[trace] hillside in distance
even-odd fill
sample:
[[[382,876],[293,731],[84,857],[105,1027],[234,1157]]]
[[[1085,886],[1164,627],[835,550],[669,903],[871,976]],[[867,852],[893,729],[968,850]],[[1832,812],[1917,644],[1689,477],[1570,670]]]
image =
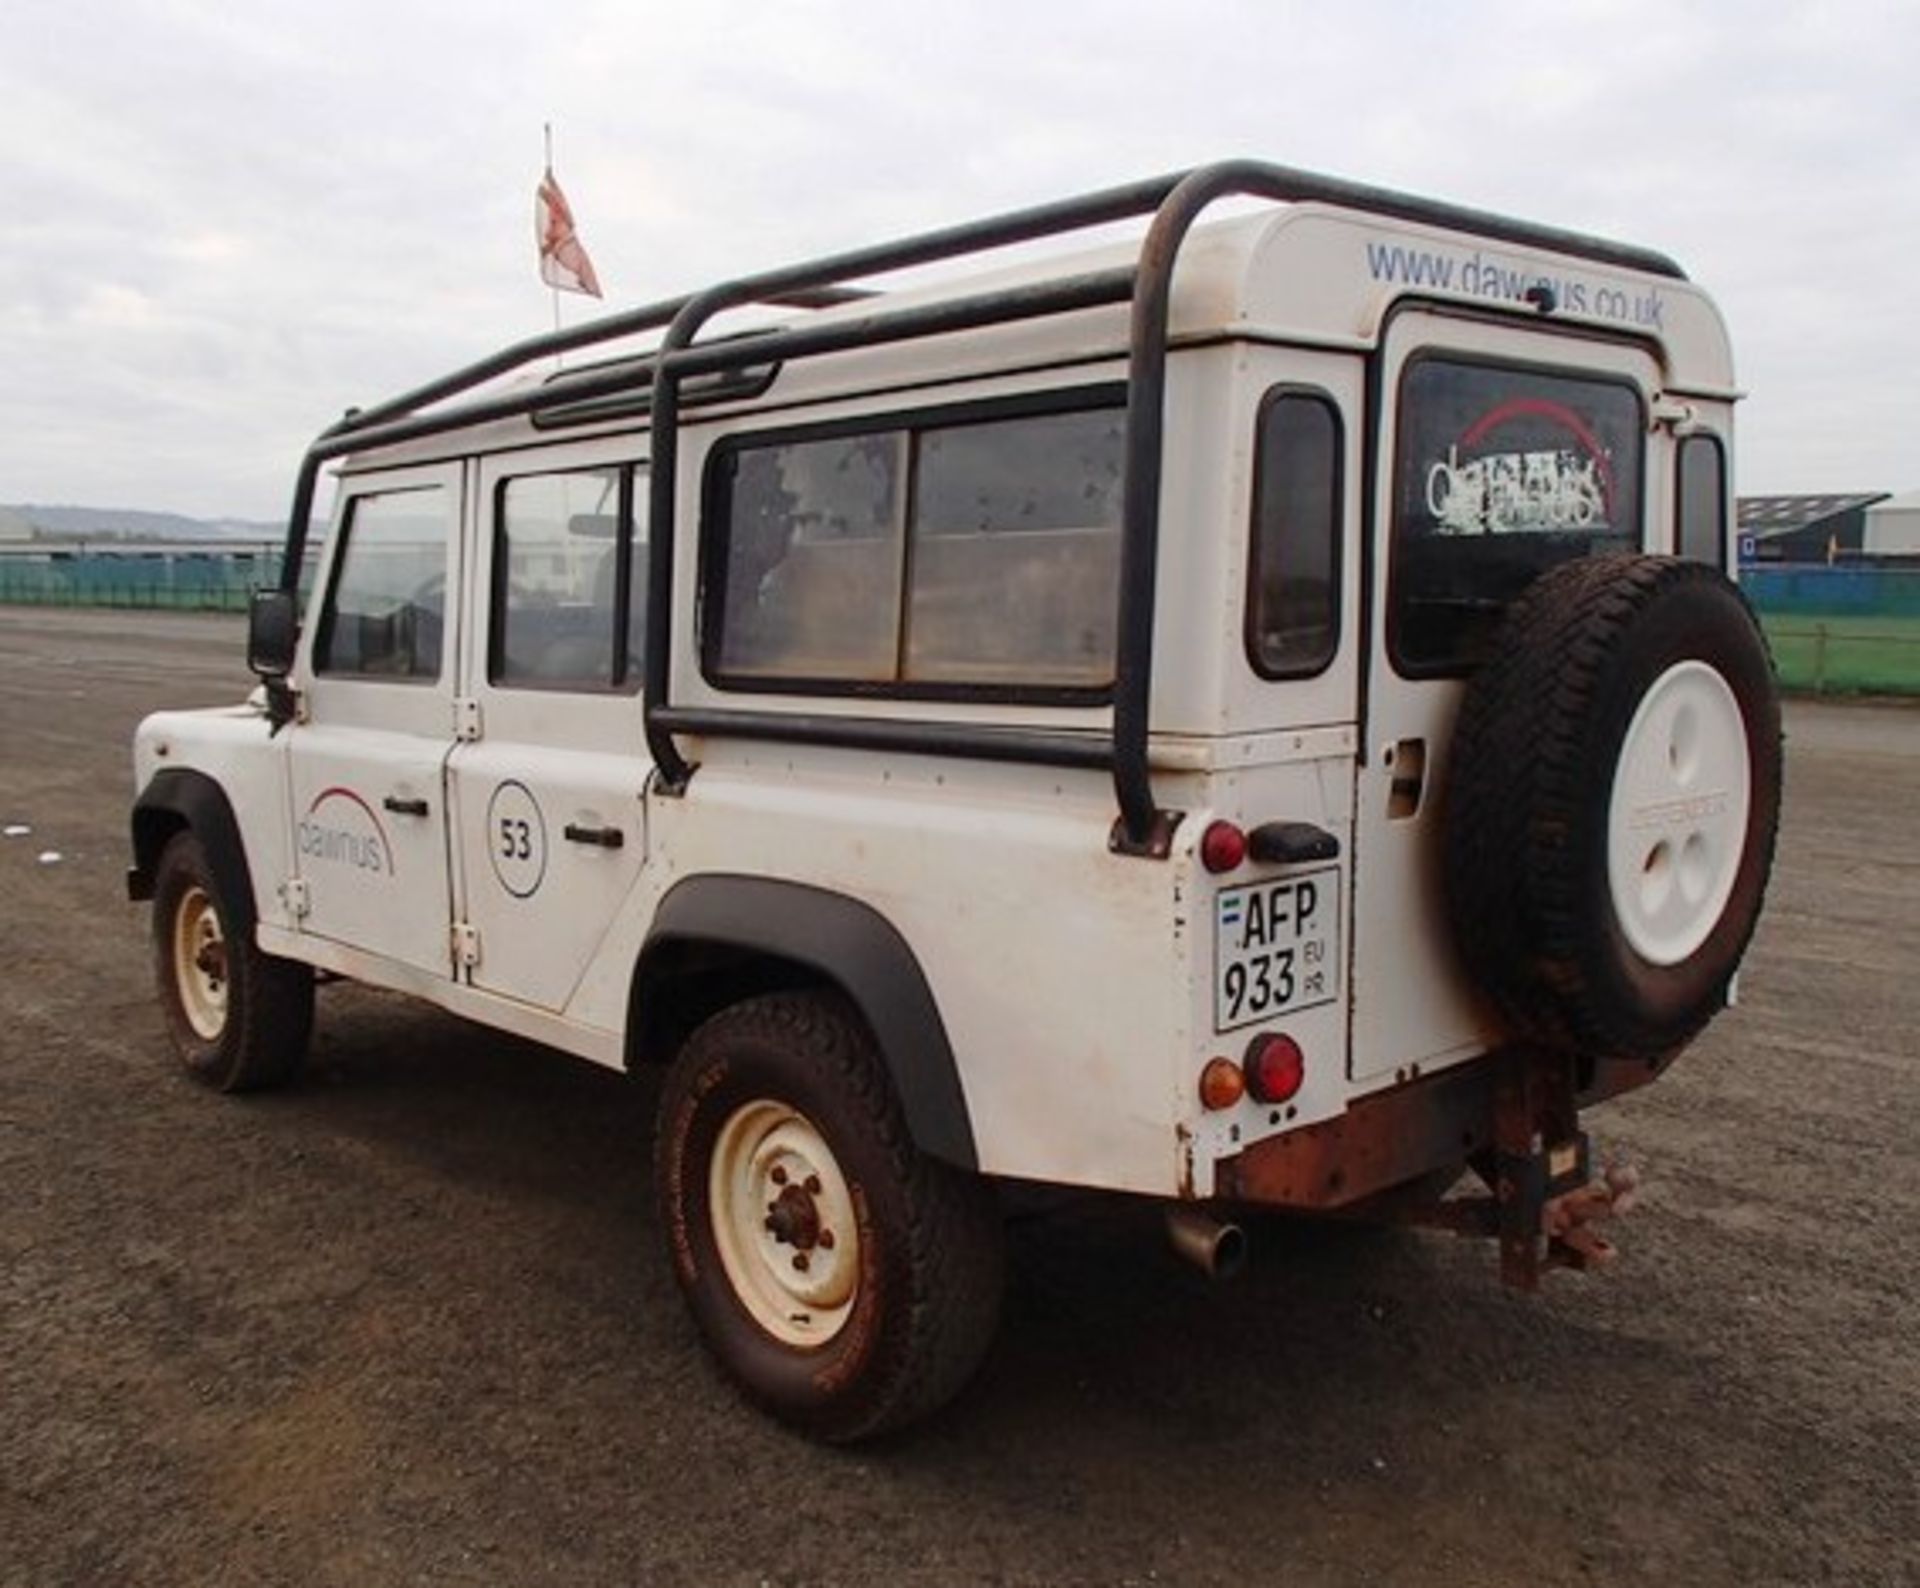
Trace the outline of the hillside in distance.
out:
[[[285,535],[285,522],[229,518],[203,519],[172,513],[120,508],[99,508],[70,505],[0,504],[0,514],[30,525],[40,539],[70,540],[226,540],[253,542],[277,542]]]

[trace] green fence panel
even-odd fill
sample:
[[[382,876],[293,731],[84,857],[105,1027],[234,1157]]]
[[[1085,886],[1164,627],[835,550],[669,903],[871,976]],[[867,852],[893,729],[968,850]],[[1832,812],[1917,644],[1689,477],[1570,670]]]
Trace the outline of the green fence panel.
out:
[[[1818,693],[1870,693],[1920,695],[1920,569],[1889,565],[1807,566],[1743,567],[1740,582],[1760,615],[1783,687]]]
[[[244,611],[252,588],[278,583],[281,560],[277,551],[68,553],[39,550],[0,553],[0,603],[119,608]]]
[[[1783,688],[1819,693],[1865,693],[1920,695],[1920,620],[1889,617],[1781,617],[1761,614]]]

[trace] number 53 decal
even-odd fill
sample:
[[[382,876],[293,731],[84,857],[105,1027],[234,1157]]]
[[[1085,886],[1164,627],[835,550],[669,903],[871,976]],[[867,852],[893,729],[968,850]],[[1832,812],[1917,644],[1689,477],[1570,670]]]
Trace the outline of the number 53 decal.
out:
[[[487,822],[491,840],[488,847],[493,873],[503,889],[515,898],[530,898],[543,883],[546,864],[546,833],[543,815],[531,791],[516,779],[499,783],[489,800]]]

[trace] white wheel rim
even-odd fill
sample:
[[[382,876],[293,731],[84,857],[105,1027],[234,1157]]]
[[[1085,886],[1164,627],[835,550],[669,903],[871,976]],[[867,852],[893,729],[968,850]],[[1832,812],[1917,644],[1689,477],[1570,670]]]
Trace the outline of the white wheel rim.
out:
[[[852,1195],[832,1153],[815,1126],[787,1104],[760,1099],[737,1108],[719,1129],[709,1169],[709,1203],[715,1243],[732,1289],[757,1323],[781,1343],[803,1348],[825,1345],[839,1333],[852,1311],[858,1288],[860,1252]]]
[[[1639,705],[1625,735],[1610,801],[1608,866],[1612,906],[1628,943],[1641,958],[1660,966],[1678,965],[1701,947],[1720,920],[1738,875],[1747,832],[1751,793],[1750,751],[1738,701],[1721,673],[1705,662],[1690,660],[1672,665],[1656,680]]]
[[[172,941],[175,982],[182,1010],[195,1034],[205,1040],[217,1040],[224,1029],[228,1005],[229,971],[227,948],[213,901],[204,889],[194,885],[183,894],[175,913]]]

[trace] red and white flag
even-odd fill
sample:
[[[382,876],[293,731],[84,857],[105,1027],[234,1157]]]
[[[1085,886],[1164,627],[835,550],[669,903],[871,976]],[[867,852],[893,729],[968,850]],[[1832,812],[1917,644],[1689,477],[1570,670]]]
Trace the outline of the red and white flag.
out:
[[[544,283],[557,289],[599,297],[603,296],[592,264],[577,234],[571,209],[549,166],[537,187],[535,213],[540,275]]]

